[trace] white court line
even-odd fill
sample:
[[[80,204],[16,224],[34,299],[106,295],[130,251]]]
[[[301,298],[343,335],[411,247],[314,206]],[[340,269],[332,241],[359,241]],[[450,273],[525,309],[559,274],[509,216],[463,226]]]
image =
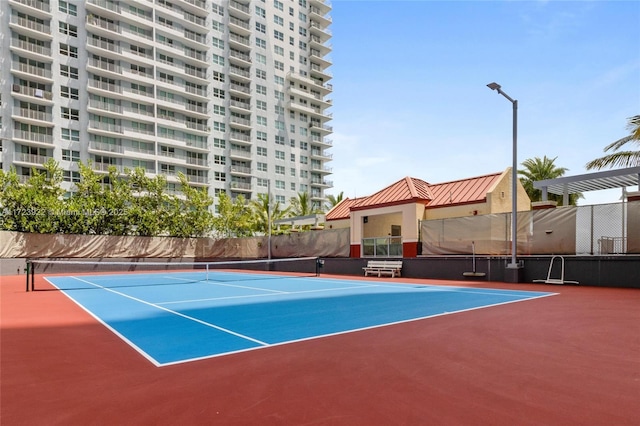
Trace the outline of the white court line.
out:
[[[215,281],[211,281],[204,279],[197,282],[205,282],[216,285],[248,289],[265,291],[275,293],[287,293],[287,292],[269,289],[259,288],[260,287],[243,286],[230,284],[226,284],[219,282]],[[193,280],[186,279],[182,278],[169,276],[165,276],[164,278],[179,280],[193,282]]]
[[[560,293],[549,293],[540,295],[528,297],[523,299],[501,302],[469,308],[412,318],[373,325],[331,333],[286,341],[271,344],[264,347],[259,347],[243,349],[235,351],[220,353],[199,357],[169,362],[159,365],[161,367],[186,363],[201,360],[215,358],[223,356],[252,351],[259,350],[269,347],[282,346],[305,341],[320,339],[328,337],[387,327],[395,325],[419,321],[432,318],[477,310],[504,305],[533,300],[546,297],[558,295]]]
[[[225,300],[232,299],[252,298],[269,296],[273,296],[273,294],[256,294],[252,295],[247,295],[231,296],[210,298],[192,299],[164,302],[158,302],[157,305],[164,305],[182,303],[193,303],[205,301]],[[371,287],[377,287],[376,285],[372,285],[366,286],[358,285],[360,286],[345,287],[341,287],[324,289],[308,290],[288,292],[280,291],[277,293],[281,294],[292,295],[312,293],[330,291],[341,290],[345,290],[349,289]],[[252,288],[251,286],[246,288]]]
[[[215,329],[253,342],[267,347],[269,344],[253,338],[216,325],[181,313],[158,305],[120,292],[91,282],[74,276],[69,277],[96,287],[130,299],[138,302],[164,311]]]

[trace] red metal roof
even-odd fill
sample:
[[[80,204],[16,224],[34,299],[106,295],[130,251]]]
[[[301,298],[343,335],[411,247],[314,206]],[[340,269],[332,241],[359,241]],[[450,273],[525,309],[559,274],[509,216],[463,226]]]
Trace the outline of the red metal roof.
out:
[[[401,180],[387,187],[368,197],[366,197],[360,202],[353,206],[351,210],[356,210],[390,205],[403,204],[410,202],[425,202],[433,198],[430,191],[430,185],[423,180],[409,177],[406,177]]]
[[[433,197],[427,205],[427,208],[441,207],[454,204],[465,204],[486,201],[486,195],[499,179],[502,173],[495,173],[493,174],[433,185],[429,186]]]
[[[361,197],[353,199],[347,198],[344,199],[325,214],[325,220],[328,221],[333,220],[348,219],[350,216],[350,210],[352,206],[367,197]]]
[[[430,184],[420,179],[408,177],[402,179],[370,196],[352,199],[347,198],[330,210],[326,215],[326,220],[346,219],[350,217],[350,210],[360,210],[393,205],[422,202],[429,208],[434,208],[455,205],[482,202],[486,200],[486,196],[503,174],[502,172],[454,181],[435,184]]]

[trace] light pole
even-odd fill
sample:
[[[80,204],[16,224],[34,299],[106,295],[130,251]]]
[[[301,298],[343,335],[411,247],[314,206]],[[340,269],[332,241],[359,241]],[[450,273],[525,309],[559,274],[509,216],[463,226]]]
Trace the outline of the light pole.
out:
[[[268,236],[268,260],[271,260],[271,229],[272,223],[271,200],[271,190],[270,179],[268,179],[267,182],[267,191],[268,207],[267,205],[268,212],[267,210],[268,216],[267,220]]]
[[[511,231],[512,237],[511,262],[506,267],[510,269],[518,269],[519,267],[517,260],[517,117],[518,101],[511,98],[502,90],[500,85],[494,82],[486,85],[492,90],[495,90],[512,103],[513,109],[513,135],[512,158],[512,206]]]

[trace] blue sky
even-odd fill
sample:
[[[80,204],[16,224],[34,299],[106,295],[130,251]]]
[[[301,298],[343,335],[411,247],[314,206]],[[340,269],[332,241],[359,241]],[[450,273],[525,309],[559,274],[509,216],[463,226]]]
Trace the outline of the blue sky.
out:
[[[358,1],[332,0],[332,47],[333,121],[332,175],[328,177],[335,185],[328,193],[352,198],[371,194],[407,176],[437,183],[504,171],[512,162],[512,103],[485,86],[495,80],[510,97],[518,100],[518,165],[528,158],[548,156],[556,159],[555,165],[569,169],[565,176],[587,173],[584,164],[602,155],[606,145],[628,134],[627,118],[640,113],[640,1]],[[619,201],[621,189],[588,193],[580,205]]]

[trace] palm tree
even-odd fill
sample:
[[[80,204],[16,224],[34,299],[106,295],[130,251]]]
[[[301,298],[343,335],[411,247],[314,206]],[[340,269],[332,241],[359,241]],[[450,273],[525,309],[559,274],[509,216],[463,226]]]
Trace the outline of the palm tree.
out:
[[[640,150],[632,151],[634,150],[618,151],[628,143],[634,143],[640,147],[640,114],[629,118],[627,127],[631,134],[610,144],[604,148],[604,152],[612,152],[609,154],[591,161],[585,165],[588,170],[595,169],[599,170],[607,167],[611,168],[618,167],[629,167],[640,166]]]
[[[522,170],[518,170],[518,174],[521,176],[521,181],[531,201],[533,202],[542,200],[542,191],[533,187],[533,183],[537,181],[557,178],[563,176],[568,169],[563,167],[557,167],[555,164],[556,157],[552,159],[545,156],[541,159],[537,157],[523,161],[522,165],[526,168]],[[569,205],[576,205],[578,199],[583,197],[581,193],[577,193],[569,195]],[[556,202],[562,206],[563,197],[555,194],[548,194],[548,199]]]
[[[304,192],[300,192],[297,197],[292,197],[290,200],[290,205],[291,207],[290,214],[292,217],[301,216],[305,216],[317,213],[317,211],[313,208],[309,194],[310,193]]]
[[[327,196],[327,209],[329,210],[334,207],[342,201],[344,197],[344,194],[342,190],[336,197],[332,194],[331,194]]]
[[[269,219],[269,195],[265,194],[258,194],[257,199],[251,201],[250,205],[252,212],[253,226],[254,230],[260,234],[266,235],[267,234]],[[289,208],[282,209],[280,203],[276,202],[271,208],[271,214],[272,234],[277,232],[273,232],[273,221],[284,218],[289,213]]]

